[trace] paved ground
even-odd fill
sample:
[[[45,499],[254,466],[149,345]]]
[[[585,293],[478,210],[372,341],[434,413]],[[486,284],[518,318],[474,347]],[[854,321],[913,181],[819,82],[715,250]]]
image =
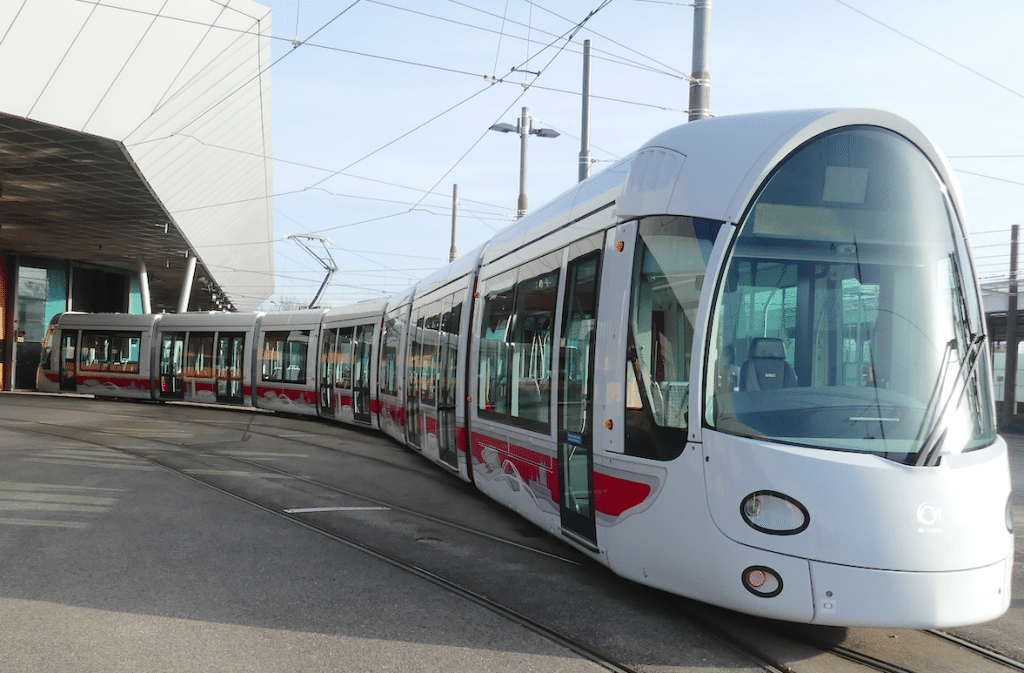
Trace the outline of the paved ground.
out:
[[[436,571],[464,565],[468,587],[489,587],[504,605],[524,605],[544,623],[572,629],[581,640],[598,643],[645,671],[747,672],[755,670],[742,656],[679,626],[680,616],[657,596],[599,569],[574,562],[578,555],[415,455],[379,435],[277,416],[204,409],[4,394],[0,404],[0,673],[253,671],[273,673],[331,671],[606,671],[536,632],[383,561],[118,449],[175,460],[189,473],[282,500],[273,510],[321,504],[324,493],[292,480],[220,463],[206,453],[210,448],[274,463],[291,472],[330,479],[389,498],[406,497],[413,507],[461,517],[461,524],[524,543],[520,549],[401,514],[356,507],[315,516],[359,534],[375,533],[378,548],[405,553],[421,567]],[[337,505],[367,505],[336,493]]]
[[[264,672],[365,671],[595,671],[596,666],[528,630],[378,560],[139,459],[70,438],[62,439],[32,434],[33,412],[19,409],[15,419],[4,413],[0,399],[0,616],[0,672],[71,671],[259,671]]]
[[[255,671],[276,673],[326,671],[593,671],[605,670],[526,628],[384,562],[179,475],[112,448],[116,446],[172,454],[185,461],[199,460],[188,447],[234,446],[236,453],[289,462],[287,470],[332,476],[390,498],[414,493],[418,505],[461,516],[463,524],[504,537],[519,537],[531,547],[572,558],[572,552],[501,508],[488,504],[420,458],[377,435],[271,416],[251,417],[266,425],[260,433],[246,425],[250,414],[21,395],[0,396],[0,673],[98,671]],[[598,569],[522,559],[533,551],[495,551],[495,545],[389,514],[384,526],[377,511],[322,515],[348,518],[347,526],[381,532],[381,547],[414,548],[421,565],[473,561],[480,571],[465,581],[496,587],[495,594],[530,602],[546,621],[573,623],[578,634],[606,646],[643,671],[747,672],[750,662],[679,623],[679,615],[661,605],[658,596]],[[1024,435],[1007,435],[1016,498],[1017,550],[1014,599],[1008,616],[968,631],[1013,653],[1024,640]],[[263,475],[257,490],[285,492],[291,507],[316,504],[282,481]],[[226,477],[243,482],[253,477],[241,472]],[[211,463],[205,472],[227,471]]]

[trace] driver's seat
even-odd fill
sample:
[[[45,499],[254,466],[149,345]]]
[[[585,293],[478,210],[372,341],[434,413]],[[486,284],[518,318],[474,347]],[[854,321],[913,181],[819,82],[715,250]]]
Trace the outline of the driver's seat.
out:
[[[761,391],[799,386],[795,370],[786,360],[785,343],[779,338],[754,338],[751,343],[749,359],[743,363],[740,373],[740,389],[744,391]]]

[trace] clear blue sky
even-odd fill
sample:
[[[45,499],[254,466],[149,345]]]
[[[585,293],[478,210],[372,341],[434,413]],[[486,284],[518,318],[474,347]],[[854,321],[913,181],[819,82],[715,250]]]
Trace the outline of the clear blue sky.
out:
[[[276,300],[310,301],[325,273],[300,247],[280,239],[291,233],[315,233],[332,239],[331,251],[340,269],[322,303],[342,305],[397,292],[448,261],[452,184],[460,185],[459,252],[468,252],[514,219],[518,190],[519,136],[486,131],[494,122],[514,122],[524,105],[541,125],[562,131],[558,139],[531,138],[528,189],[531,211],[576,183],[579,146],[582,40],[593,41],[592,153],[601,161],[622,158],[656,133],[686,121],[693,9],[684,3],[655,0],[612,0],[590,18],[568,44],[564,38],[604,0],[358,0],[262,0],[273,12],[272,79]],[[969,228],[982,281],[1006,276],[1010,225],[1024,222],[1024,62],[1024,5],[1018,0],[775,0],[713,0],[711,15],[711,110],[715,116],[766,110],[844,106],[881,108],[902,115],[926,132],[951,159],[965,199]]]

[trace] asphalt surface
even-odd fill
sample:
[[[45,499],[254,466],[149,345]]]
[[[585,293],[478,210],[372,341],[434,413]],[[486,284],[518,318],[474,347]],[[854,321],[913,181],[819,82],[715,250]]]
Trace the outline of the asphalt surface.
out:
[[[3,393],[0,406],[0,673],[216,671],[302,672],[333,671],[604,671],[577,651],[421,577],[278,515],[286,509],[334,508],[304,515],[310,523],[359,539],[435,574],[451,576],[471,590],[553,626],[582,642],[597,643],[638,671],[759,671],[742,656],[680,626],[680,615],[658,595],[616,578],[414,454],[378,434],[253,412]],[[365,492],[516,544],[511,545],[369,502],[213,456],[213,450]],[[213,480],[222,488],[266,503],[259,508],[196,480]]]
[[[442,671],[463,670],[594,671],[596,667],[535,634],[380,561],[141,460],[71,440],[29,442],[18,423],[6,422],[0,432],[0,565],[3,569],[0,597],[0,671],[288,671]]]
[[[576,651],[423,578],[278,515],[286,509],[333,507],[304,515],[309,522],[372,545],[549,624],[581,642],[594,643],[637,671],[743,672],[763,669],[689,625],[669,599],[613,576],[407,450],[377,434],[271,415],[176,405],[153,405],[4,393],[0,397],[0,673],[51,671],[265,671],[606,671]],[[1024,435],[1007,435],[1016,500],[1017,556],[1011,612],[995,622],[961,630],[963,634],[1024,659]],[[232,462],[231,457],[263,463],[435,516],[433,521]],[[793,670],[836,670],[795,656]],[[260,508],[201,482],[264,502]],[[442,518],[495,539],[442,525]]]

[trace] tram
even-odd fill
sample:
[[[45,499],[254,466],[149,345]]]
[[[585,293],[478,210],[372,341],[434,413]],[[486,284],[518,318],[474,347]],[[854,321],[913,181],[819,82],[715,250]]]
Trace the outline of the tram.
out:
[[[615,572],[636,582],[746,613],[790,621],[843,626],[946,627],[993,620],[1009,608],[1014,548],[1007,446],[995,431],[991,369],[983,315],[956,181],[943,155],[919,130],[898,116],[875,110],[838,109],[750,114],[696,121],[664,132],[627,157],[499,233],[485,244],[391,299],[339,309],[280,313],[143,316],[62,314],[51,325],[37,379],[40,390],[255,406],[379,429]]]

